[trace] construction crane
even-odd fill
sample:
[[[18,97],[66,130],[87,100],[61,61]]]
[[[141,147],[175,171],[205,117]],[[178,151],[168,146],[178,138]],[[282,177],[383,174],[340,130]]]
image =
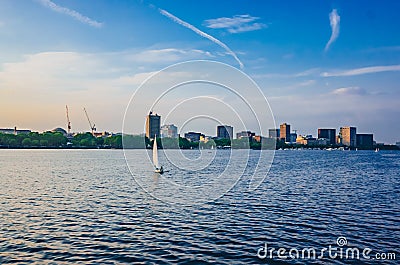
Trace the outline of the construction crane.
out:
[[[66,110],[67,124],[67,129],[69,135],[71,130],[71,125],[69,117],[69,112],[67,104],[66,106]]]
[[[94,131],[96,131],[96,128],[94,123],[93,126],[90,120],[87,112],[85,108],[83,108],[83,109],[85,113],[90,126],[92,135],[94,135]]]

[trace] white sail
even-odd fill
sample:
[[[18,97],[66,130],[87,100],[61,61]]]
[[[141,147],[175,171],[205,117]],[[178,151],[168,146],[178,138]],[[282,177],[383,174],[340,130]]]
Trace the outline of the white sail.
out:
[[[153,163],[156,169],[160,168],[159,167],[158,157],[158,153],[157,144],[156,137],[154,138],[153,149]]]

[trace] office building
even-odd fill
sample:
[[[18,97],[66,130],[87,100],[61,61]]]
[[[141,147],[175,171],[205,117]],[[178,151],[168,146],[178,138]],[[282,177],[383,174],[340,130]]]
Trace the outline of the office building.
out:
[[[256,142],[261,143],[263,139],[263,137],[259,135],[255,135],[254,137],[253,135],[253,140]]]
[[[340,144],[345,146],[352,147],[356,147],[356,127],[341,127],[340,130],[339,136],[340,140]]]
[[[296,143],[302,145],[308,145],[308,146],[312,145],[316,145],[317,143],[317,139],[313,137],[311,136],[313,135],[299,135],[296,139]]]
[[[242,131],[236,134],[236,136],[237,139],[244,139],[246,138],[250,141],[252,141],[254,136],[255,136],[255,133],[250,131]]]
[[[157,134],[157,137],[160,137],[160,132],[161,116],[160,116],[156,114],[152,114],[152,112],[150,112],[149,115],[146,116],[146,137],[150,139],[153,139]]]
[[[189,133],[185,133],[184,136],[186,139],[192,142],[198,142],[205,137],[205,135],[201,133],[195,132],[187,132]]]
[[[356,144],[358,148],[367,149],[372,149],[373,147],[373,134],[356,134]]]
[[[330,145],[330,140],[326,138],[318,138],[316,141],[317,145],[324,146]]]
[[[177,127],[173,124],[169,124],[171,125],[165,125],[161,126],[160,133],[161,138],[178,138]]]
[[[198,141],[205,143],[210,142],[208,141],[212,140],[212,137],[210,136],[206,136],[203,134],[200,135],[200,140]]]
[[[280,139],[285,142],[290,142],[291,138],[290,140],[290,125],[286,123],[284,123],[280,125]]]
[[[219,125],[221,126],[217,126],[217,138],[220,139],[233,139],[233,128],[232,126],[224,125]]]
[[[280,139],[280,129],[269,129],[269,138]]]
[[[296,143],[297,133],[290,133],[290,143]]]
[[[328,145],[335,145],[336,143],[336,129],[325,129],[319,128],[318,131],[318,139],[324,138],[328,140]]]

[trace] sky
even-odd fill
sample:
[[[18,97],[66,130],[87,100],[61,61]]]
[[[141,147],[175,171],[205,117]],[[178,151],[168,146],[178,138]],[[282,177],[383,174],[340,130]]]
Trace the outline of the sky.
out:
[[[400,64],[399,1],[239,1],[178,1],[40,0],[2,0],[0,6],[0,128],[17,128],[43,131],[66,126],[65,104],[69,106],[72,132],[89,131],[89,125],[83,111],[84,106],[99,131],[121,132],[123,128],[125,112],[132,97],[146,78],[169,66],[191,60],[210,60],[225,64],[253,79],[265,96],[276,124],[287,122],[300,134],[317,134],[317,128],[339,128],[343,126],[357,126],[357,133],[373,133],[377,142],[393,143],[400,141],[399,104]],[[215,122],[233,124],[235,132],[246,128],[264,134],[268,128],[259,129],[244,127],[234,118],[220,116],[214,122],[198,119],[184,123],[186,109],[168,117],[168,123],[185,124],[185,130],[201,131],[209,135],[215,135]],[[188,87],[180,95],[182,101],[186,97],[206,96],[206,90],[216,99],[211,109],[217,113],[227,104],[233,107],[236,99],[218,90],[197,84]],[[146,112],[153,104],[153,96],[169,83],[158,80],[154,87],[148,86],[140,101]],[[142,133],[144,119],[137,116],[124,123],[140,124],[129,129],[128,133]],[[187,106],[195,114],[202,115],[208,104],[204,102]],[[228,70],[223,76],[227,81],[233,76]],[[157,112],[163,117],[168,110],[160,108]],[[239,104],[237,113],[242,113]],[[239,118],[246,119],[246,113]]]

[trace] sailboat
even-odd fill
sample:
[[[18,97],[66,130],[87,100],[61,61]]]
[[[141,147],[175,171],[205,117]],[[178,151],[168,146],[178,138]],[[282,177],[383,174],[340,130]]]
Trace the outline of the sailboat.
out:
[[[162,165],[160,168],[158,160],[158,154],[157,143],[156,136],[154,137],[153,150],[153,164],[155,168],[155,172],[158,173],[163,174],[164,172]]]

